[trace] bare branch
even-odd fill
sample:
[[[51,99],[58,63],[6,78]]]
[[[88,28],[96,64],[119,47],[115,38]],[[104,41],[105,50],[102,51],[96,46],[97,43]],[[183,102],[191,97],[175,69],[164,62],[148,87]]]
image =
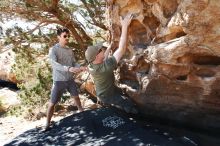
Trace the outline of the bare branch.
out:
[[[41,22],[37,25],[36,26],[36,27],[25,33],[32,33],[36,30],[44,26],[46,26],[53,23],[58,24],[62,25],[60,24],[62,23],[56,20],[45,20]]]

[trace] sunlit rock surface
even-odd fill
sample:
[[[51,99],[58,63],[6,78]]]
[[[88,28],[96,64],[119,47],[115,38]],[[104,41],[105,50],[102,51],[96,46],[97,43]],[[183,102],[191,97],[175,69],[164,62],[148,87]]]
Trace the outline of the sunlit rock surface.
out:
[[[15,74],[13,74],[11,70],[12,66],[14,63],[14,56],[15,56],[13,51],[10,49],[0,49],[0,80],[8,81],[11,82],[15,83],[17,82]]]
[[[113,51],[118,44],[121,28],[119,19],[130,13],[134,13],[134,18],[130,26],[127,47],[128,51],[124,58],[121,62],[118,70],[119,86],[124,89],[131,98],[138,106],[141,112],[146,115],[151,115],[206,129],[213,130],[220,129],[220,40],[220,3],[216,0],[108,0],[107,3],[108,10],[107,14],[108,26],[111,32],[110,38],[113,43]]]

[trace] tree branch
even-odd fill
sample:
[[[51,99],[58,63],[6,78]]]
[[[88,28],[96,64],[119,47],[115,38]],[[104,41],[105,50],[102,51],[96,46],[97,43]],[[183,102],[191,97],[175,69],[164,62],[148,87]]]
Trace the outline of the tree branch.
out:
[[[59,21],[55,20],[43,20],[45,21],[41,21],[38,25],[34,26],[36,27],[25,33],[33,33],[33,32],[41,27],[46,26],[53,23],[58,24],[62,25],[61,24]]]
[[[85,7],[88,12],[90,17],[94,23],[94,25],[95,25],[103,29],[103,30],[107,30],[107,27],[103,24],[99,22],[96,21],[94,12],[92,11],[88,5],[89,4],[85,1],[87,0],[81,0],[81,1]],[[96,13],[97,11],[97,10],[95,6],[94,7]]]

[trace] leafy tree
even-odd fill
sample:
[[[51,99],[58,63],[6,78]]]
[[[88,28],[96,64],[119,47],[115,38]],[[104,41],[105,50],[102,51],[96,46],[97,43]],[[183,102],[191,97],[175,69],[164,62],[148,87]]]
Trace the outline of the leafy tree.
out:
[[[84,49],[100,36],[107,28],[104,24],[105,1],[91,0],[79,0],[75,3],[70,0],[2,0],[0,7],[0,21],[4,23],[4,22],[12,20],[22,20],[35,26],[32,28],[15,26],[6,30],[5,29],[4,45],[10,48],[12,48],[16,55],[15,63],[12,69],[19,81],[19,86],[21,90],[19,95],[22,101],[22,105],[31,109],[41,107],[48,101],[52,82],[51,75],[51,69],[49,65],[47,56],[49,48],[56,42],[56,32],[55,34],[56,27],[64,26],[70,30],[72,38],[69,45],[74,48],[77,48],[74,51],[76,55],[77,59],[84,59]],[[98,38],[99,39],[106,39],[104,38]]]
[[[103,20],[105,5],[105,1],[91,0],[88,1],[84,0],[79,0],[78,4],[73,3],[69,0],[21,0],[17,1],[11,0],[6,3],[10,6],[1,6],[1,14],[4,18],[6,17],[11,19],[18,17],[28,21],[34,21],[38,22],[35,28],[28,32],[30,33],[39,28],[51,24],[56,24],[67,27],[72,33],[72,35],[75,41],[74,48],[80,48],[84,50],[88,45],[92,43],[92,38],[87,34],[85,30],[85,26],[78,19],[77,14],[81,14],[85,18],[86,22],[89,22],[90,26],[94,25],[102,29],[107,30],[106,26],[103,24],[104,18]]]

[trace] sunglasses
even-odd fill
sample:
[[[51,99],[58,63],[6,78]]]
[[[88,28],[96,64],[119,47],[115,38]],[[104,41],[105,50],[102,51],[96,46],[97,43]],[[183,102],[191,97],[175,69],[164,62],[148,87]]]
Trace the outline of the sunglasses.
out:
[[[71,36],[67,35],[64,35],[63,38],[69,38]]]
[[[105,49],[103,48],[99,49],[99,50],[97,54],[101,53],[103,50],[105,53]]]

